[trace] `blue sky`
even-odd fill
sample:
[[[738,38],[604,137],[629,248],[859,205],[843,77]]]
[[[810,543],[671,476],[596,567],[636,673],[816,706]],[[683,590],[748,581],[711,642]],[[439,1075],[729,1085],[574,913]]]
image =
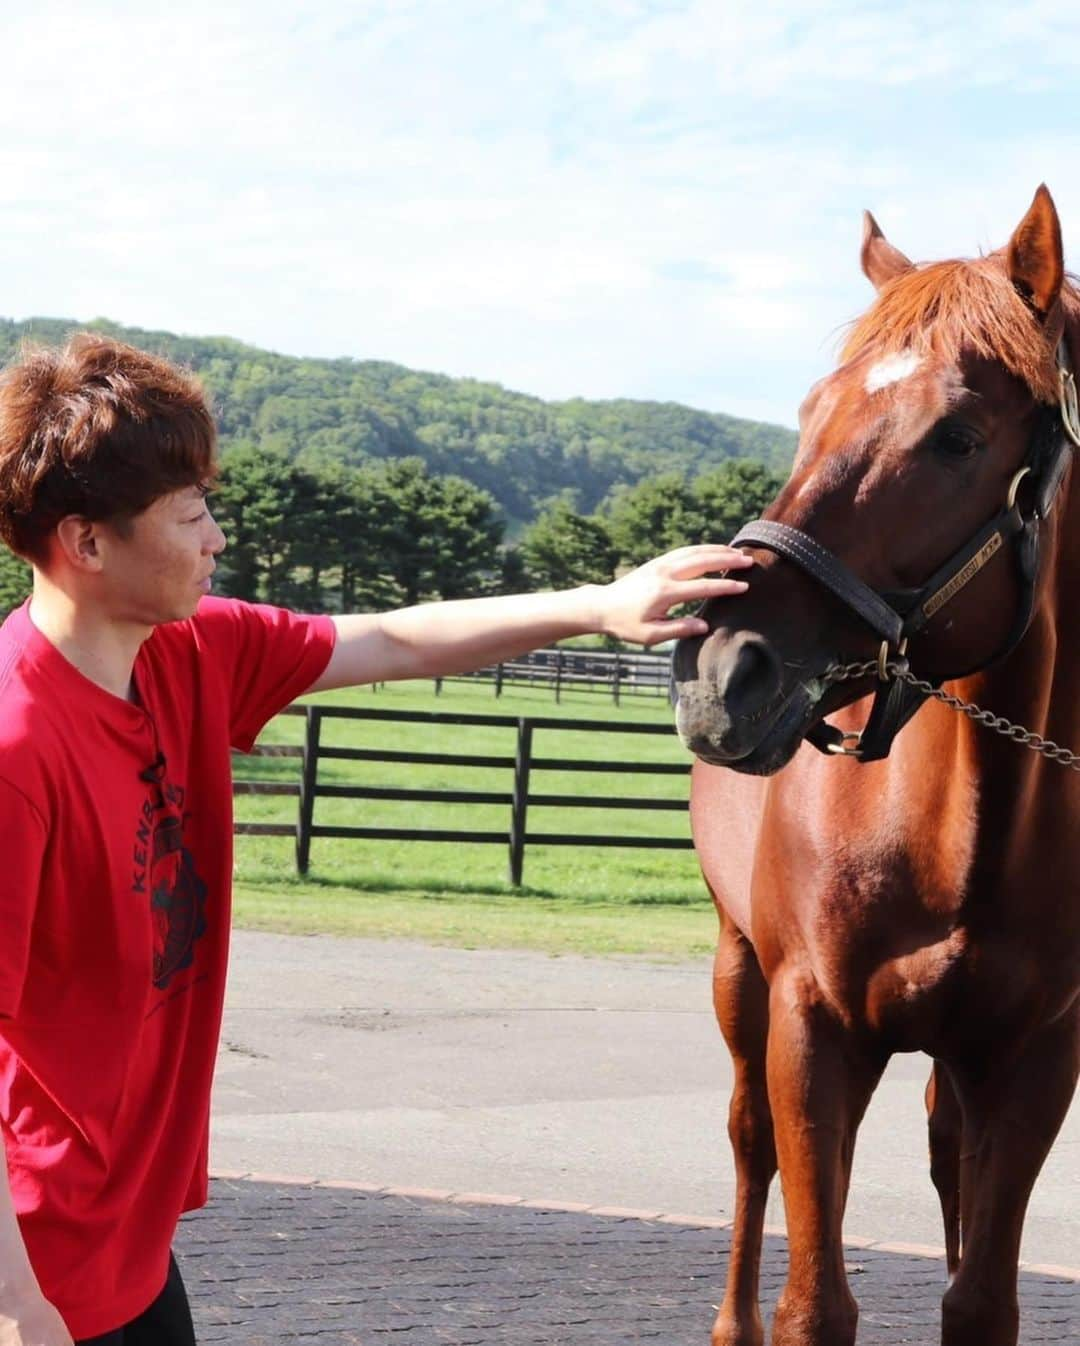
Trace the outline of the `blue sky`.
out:
[[[915,4],[725,0],[446,0],[357,3],[51,3],[15,7],[0,0],[4,97],[0,106],[0,314],[96,317],[195,334],[226,334],[289,353],[376,358],[495,381],[546,397],[652,397],[792,424],[805,388],[831,365],[839,332],[871,297],[857,265],[861,210],[870,207],[892,241],[915,259],[974,253],[1003,243],[1044,179],[1062,214],[1068,260],[1080,267],[1080,20],[1074,2]]]

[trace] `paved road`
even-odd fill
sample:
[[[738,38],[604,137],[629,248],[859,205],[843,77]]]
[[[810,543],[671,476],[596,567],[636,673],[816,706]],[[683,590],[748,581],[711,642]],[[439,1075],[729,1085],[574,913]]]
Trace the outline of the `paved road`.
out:
[[[441,1188],[730,1218],[734,1187],[724,1122],[731,1070],[710,1010],[708,960],[676,965],[523,953],[434,949],[412,943],[278,936],[241,931],[236,937],[214,1112],[212,1160],[222,1170],[305,1174],[393,1187]],[[921,1095],[928,1065],[923,1057],[895,1057],[862,1127],[845,1229],[847,1235],[875,1241],[941,1244],[940,1218],[927,1173]],[[1080,1111],[1075,1104],[1033,1196],[1022,1253],[1027,1262],[1080,1267]],[[774,1193],[768,1222],[782,1225],[779,1195]]]
[[[203,1346],[279,1346],[283,1342],[321,1346],[422,1346],[624,1346],[628,1342],[661,1342],[666,1346],[707,1346],[727,1234],[722,1230],[592,1213],[454,1203],[392,1195],[270,1183],[218,1181],[209,1208],[184,1221],[178,1250]],[[848,1277],[860,1305],[859,1346],[936,1346],[944,1271],[941,1262],[871,1249],[848,1249]],[[1029,1273],[1021,1277],[1022,1346],[1059,1346],[1080,1340],[1080,1284]],[[770,1314],[786,1268],[783,1240],[766,1239],[762,1284],[765,1311]]]

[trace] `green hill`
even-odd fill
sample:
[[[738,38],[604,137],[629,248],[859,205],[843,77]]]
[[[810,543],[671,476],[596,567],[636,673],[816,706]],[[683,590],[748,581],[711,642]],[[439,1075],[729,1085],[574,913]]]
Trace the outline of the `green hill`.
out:
[[[331,458],[355,466],[369,459],[419,455],[435,472],[459,474],[493,494],[511,520],[530,521],[544,500],[569,488],[577,492],[580,510],[592,511],[613,486],[671,470],[694,476],[730,458],[755,458],[786,473],[797,439],[790,429],[695,410],[678,404],[626,400],[549,402],[472,379],[455,379],[378,361],[288,357],[220,337],[184,337],[96,320],[86,325],[193,367],[213,395],[224,449],[236,444],[283,448],[290,457],[312,462]],[[22,322],[0,319],[0,364],[10,361],[24,337],[55,344],[80,324],[62,319],[34,318]]]

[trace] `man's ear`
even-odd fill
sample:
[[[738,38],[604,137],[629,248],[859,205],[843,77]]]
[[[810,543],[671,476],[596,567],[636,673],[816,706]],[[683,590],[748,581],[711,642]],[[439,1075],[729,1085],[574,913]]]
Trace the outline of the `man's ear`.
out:
[[[87,573],[99,573],[102,567],[102,552],[100,540],[101,523],[76,515],[64,516],[56,528],[56,544],[67,563],[75,569]]]

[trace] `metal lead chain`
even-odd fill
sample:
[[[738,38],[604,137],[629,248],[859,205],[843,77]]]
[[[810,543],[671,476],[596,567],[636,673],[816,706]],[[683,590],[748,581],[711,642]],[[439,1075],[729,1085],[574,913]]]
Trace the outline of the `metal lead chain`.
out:
[[[886,671],[894,678],[898,678],[926,695],[935,699],[965,715],[973,721],[1074,771],[1080,771],[1080,755],[1069,750],[1000,716],[950,694],[915,676],[908,670],[890,661],[885,665]],[[880,671],[877,659],[857,663],[834,666],[825,672],[824,681],[829,684],[875,675]]]

